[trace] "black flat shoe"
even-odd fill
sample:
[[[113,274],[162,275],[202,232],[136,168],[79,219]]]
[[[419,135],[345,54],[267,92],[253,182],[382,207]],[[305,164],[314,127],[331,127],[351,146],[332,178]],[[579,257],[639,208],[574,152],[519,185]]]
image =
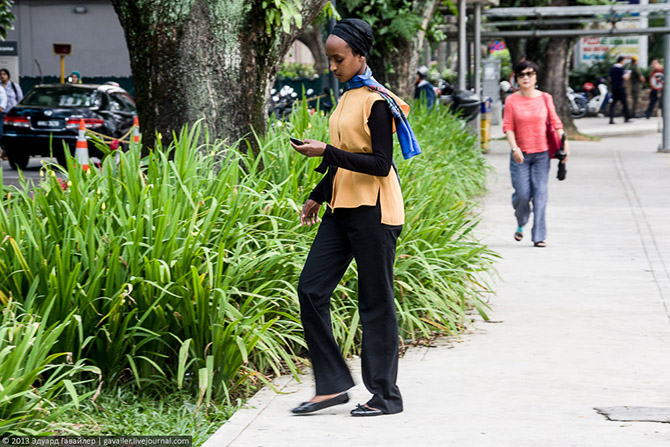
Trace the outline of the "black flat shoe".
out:
[[[297,414],[306,414],[321,410],[333,406],[343,404],[348,402],[349,400],[348,394],[345,392],[327,400],[319,402],[302,402],[299,406],[292,409],[292,413]]]
[[[369,407],[365,405],[358,404],[350,413],[351,415],[356,417],[371,416],[378,416],[384,414],[382,410],[377,409]]]

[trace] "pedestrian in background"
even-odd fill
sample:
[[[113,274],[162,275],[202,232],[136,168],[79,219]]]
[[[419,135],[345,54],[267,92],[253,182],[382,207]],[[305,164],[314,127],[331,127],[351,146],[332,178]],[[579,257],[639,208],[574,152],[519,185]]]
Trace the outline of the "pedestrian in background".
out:
[[[4,123],[4,119],[7,109],[7,94],[4,88],[0,88],[0,142],[1,144]]]
[[[436,92],[434,86],[426,79],[428,74],[428,67],[424,66],[420,66],[417,71],[415,82],[415,89],[414,98],[424,101],[428,110],[432,110],[435,105],[436,99]]]
[[[5,111],[6,112],[10,111],[17,103],[23,99],[23,93],[21,87],[17,84],[11,81],[11,77],[10,72],[5,67],[0,70],[0,81],[5,91],[7,99],[7,103]]]
[[[645,77],[644,77],[640,68],[638,64],[638,57],[635,55],[631,56],[630,73],[631,95],[632,99],[631,116],[634,117],[640,117],[642,116],[637,114],[637,108],[639,100],[640,91],[645,81]]]
[[[650,89],[649,104],[645,114],[646,119],[650,118],[654,110],[655,105],[658,100],[659,95],[662,95],[663,87],[664,67],[660,63],[658,59],[653,59],[651,64],[652,70],[649,79]],[[659,106],[662,110],[662,101],[660,101]]]
[[[516,80],[520,87],[519,91],[507,97],[504,108],[503,129],[511,148],[510,161],[510,169],[513,188],[512,202],[517,222],[517,228],[514,234],[514,240],[522,241],[524,228],[530,218],[532,202],[533,219],[532,238],[535,247],[546,247],[546,208],[548,196],[548,178],[550,167],[549,148],[547,138],[547,123],[549,119],[560,137],[564,135],[563,126],[556,112],[552,96],[549,94],[536,89],[538,68],[532,61],[526,60],[517,65],[514,72]],[[561,162],[566,162],[569,157],[569,144],[565,141],[566,158]]]
[[[622,63],[626,60],[624,56],[619,56],[616,63],[611,68],[609,72],[609,80],[612,92],[612,101],[610,105],[610,110],[609,114],[610,118],[609,124],[615,124],[614,119],[614,111],[617,102],[621,102],[623,106],[624,119],[626,123],[631,122],[631,116],[629,112],[626,95],[626,91],[624,83],[630,76],[630,72],[625,71]]]
[[[69,79],[69,83],[76,84],[82,84],[82,82],[81,75],[79,71],[73,71],[70,76]]]
[[[345,91],[330,118],[330,144],[308,139],[301,144],[291,143],[296,152],[308,157],[323,157],[318,172],[327,173],[311,193],[301,210],[301,224],[316,225],[321,204],[328,203],[299,279],[298,290],[301,319],[314,373],[316,392],[313,398],[292,409],[293,414],[305,414],[348,402],[347,390],[354,386],[354,381],[333,335],[330,311],[331,296],[351,262],[355,258],[358,274],[358,307],[363,330],[361,361],[363,382],[372,396],[367,403],[359,405],[349,413],[353,416],[375,416],[403,412],[403,402],[397,383],[399,337],[395,305],[393,268],[397,243],[404,221],[404,206],[398,173],[393,162],[393,132],[397,133],[404,157],[408,158],[421,152],[406,118],[409,106],[375,80],[367,63],[374,41],[372,27],[361,19],[344,19],[335,26],[324,44],[331,70],[339,81],[346,84]]]

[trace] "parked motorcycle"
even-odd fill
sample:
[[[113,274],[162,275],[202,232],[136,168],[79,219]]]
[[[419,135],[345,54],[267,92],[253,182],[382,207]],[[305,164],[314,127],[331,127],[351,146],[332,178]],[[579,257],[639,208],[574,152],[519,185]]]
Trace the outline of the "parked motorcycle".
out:
[[[600,116],[601,118],[607,114],[606,109],[607,105],[611,102],[611,95],[606,84],[604,79],[601,79],[597,87],[597,91],[588,102],[587,107],[587,114]],[[587,83],[583,86],[587,92],[587,94],[593,92],[594,88],[592,83]]]
[[[287,119],[291,112],[298,95],[292,87],[286,85],[281,87],[279,91],[272,89],[271,94],[270,103],[268,109],[268,115],[274,115],[278,120],[283,120]]]
[[[272,116],[280,121],[287,121],[295,105],[301,101],[307,101],[307,107],[313,111],[316,109],[328,112],[332,107],[329,92],[316,96],[315,92],[311,87],[304,92],[304,97],[300,98],[294,88],[288,85],[283,85],[279,90],[272,88],[271,95],[268,105],[268,116]]]
[[[587,114],[588,110],[588,103],[587,99],[586,94],[574,91],[571,87],[568,87],[567,94],[568,102],[571,114],[573,119],[578,119],[583,117]]]

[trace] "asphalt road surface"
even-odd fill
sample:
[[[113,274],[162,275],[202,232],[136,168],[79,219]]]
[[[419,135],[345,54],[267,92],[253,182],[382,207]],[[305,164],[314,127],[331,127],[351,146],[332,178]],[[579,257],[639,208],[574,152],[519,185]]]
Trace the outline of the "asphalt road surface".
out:
[[[39,174],[41,167],[45,164],[56,163],[55,158],[41,157],[31,157],[28,166],[23,172],[23,174],[26,179],[34,179],[36,182],[39,178]],[[0,160],[0,166],[2,170],[2,179],[3,185],[7,185],[20,186],[19,179],[20,175],[18,171],[11,168],[7,160]]]

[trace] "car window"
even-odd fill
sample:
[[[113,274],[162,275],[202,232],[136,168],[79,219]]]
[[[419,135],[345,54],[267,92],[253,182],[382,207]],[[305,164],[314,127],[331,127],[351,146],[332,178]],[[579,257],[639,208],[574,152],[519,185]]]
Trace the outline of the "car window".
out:
[[[109,96],[109,109],[113,112],[122,112],[120,111],[126,112],[127,110],[125,105],[120,99],[117,95],[113,94]]]
[[[131,96],[129,94],[125,93],[119,93],[115,95],[124,105],[126,110],[131,112],[135,112],[136,108],[135,103]]]
[[[73,108],[80,107],[100,107],[100,97],[95,90],[90,90],[62,87],[38,87],[26,95],[22,102],[23,105],[33,106]]]

